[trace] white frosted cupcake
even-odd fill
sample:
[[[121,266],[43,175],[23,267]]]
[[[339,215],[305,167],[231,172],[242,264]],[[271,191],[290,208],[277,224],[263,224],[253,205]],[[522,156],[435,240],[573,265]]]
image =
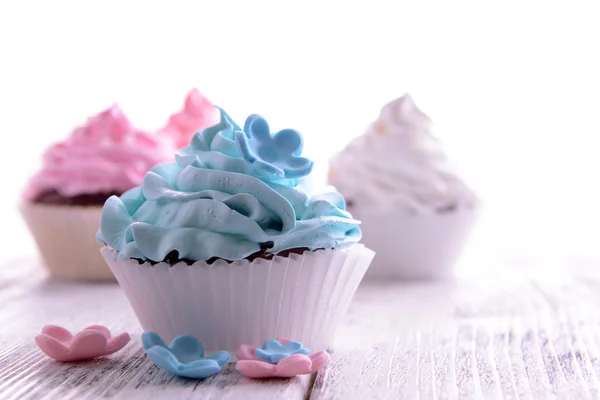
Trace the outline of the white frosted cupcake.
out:
[[[432,121],[418,108],[408,94],[385,105],[376,121],[372,123],[365,134],[355,139],[341,152],[332,159],[328,179],[330,184],[336,187],[348,202],[348,209],[362,222],[363,242],[378,253],[367,275],[368,277],[383,278],[394,277],[408,279],[440,278],[451,276],[455,265],[467,240],[476,217],[479,203],[477,197],[457,175],[440,142],[432,133]]]
[[[144,330],[156,332],[167,342],[182,334],[192,335],[200,340],[208,350],[226,350],[233,352],[242,344],[260,345],[270,338],[285,337],[300,341],[314,351],[328,348],[337,323],[344,314],[374,254],[360,243],[359,223],[346,211],[344,199],[336,192],[312,196],[303,191],[303,183],[311,171],[313,162],[301,156],[303,141],[298,132],[287,128],[272,135],[265,119],[256,115],[249,116],[243,130],[221,110],[221,123],[197,133],[189,145],[177,154],[176,162],[160,164],[147,173],[142,185],[127,192],[120,197],[112,196],[104,205],[98,236],[99,241],[106,244],[102,253],[126,294]]]

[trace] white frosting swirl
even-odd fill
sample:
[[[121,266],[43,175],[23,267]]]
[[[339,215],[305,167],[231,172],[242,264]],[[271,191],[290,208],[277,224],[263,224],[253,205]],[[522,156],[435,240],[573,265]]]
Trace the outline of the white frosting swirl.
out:
[[[350,142],[344,150],[334,157],[330,164],[329,183],[335,186],[356,208],[355,213],[368,208],[385,212],[391,210],[419,213],[446,212],[457,208],[473,207],[477,201],[476,196],[457,175],[443,149],[442,143],[432,135],[432,122],[428,116],[418,109],[411,97],[407,94],[387,104],[383,107],[377,120],[371,124],[366,133]]]

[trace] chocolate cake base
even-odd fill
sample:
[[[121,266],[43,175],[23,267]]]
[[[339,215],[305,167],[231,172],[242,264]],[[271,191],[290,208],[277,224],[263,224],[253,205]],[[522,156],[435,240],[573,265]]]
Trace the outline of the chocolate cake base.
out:
[[[310,249],[305,247],[303,248],[294,248],[285,250],[276,254],[266,252],[268,249],[273,247],[272,241],[261,245],[261,251],[254,253],[244,259],[251,262],[259,258],[263,259],[270,260],[275,256],[287,257],[292,254],[302,254],[306,251],[310,251]],[[174,265],[180,262],[183,262],[188,265],[191,265],[197,261],[184,258],[179,258],[179,253],[175,250],[167,254],[167,255],[162,261],[146,260],[135,258],[134,259],[141,265],[148,261],[151,265],[155,265],[161,262],[164,262],[170,265]],[[219,260],[223,260],[228,263],[232,263],[237,260],[230,260],[214,257],[204,261],[210,265]],[[270,246],[266,246],[270,244]]]
[[[115,195],[119,196],[123,193],[115,192],[98,193],[84,194],[67,197],[54,190],[50,190],[41,193],[32,200],[33,203],[41,204],[54,205],[77,206],[103,206],[105,202],[110,196]]]

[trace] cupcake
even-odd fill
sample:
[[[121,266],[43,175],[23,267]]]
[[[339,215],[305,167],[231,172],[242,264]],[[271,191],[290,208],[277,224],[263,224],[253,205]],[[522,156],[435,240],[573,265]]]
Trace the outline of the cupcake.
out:
[[[362,221],[363,242],[378,253],[367,275],[367,277],[417,279],[450,277],[477,216],[478,200],[472,191],[458,176],[443,149],[441,142],[432,135],[432,123],[428,116],[419,110],[408,94],[383,106],[378,120],[371,124],[366,133],[350,142],[347,147],[332,159],[327,181],[344,195],[348,203],[348,210]]]
[[[103,281],[115,280],[99,253],[100,246],[95,239],[103,203],[112,195],[119,195],[142,183],[145,173],[158,163],[172,160],[174,151],[184,135],[182,130],[171,123],[159,133],[148,133],[134,128],[117,105],[87,120],[86,125],[76,128],[69,138],[50,147],[44,154],[42,168],[30,181],[24,195],[20,210],[36,242],[46,267],[52,275],[78,280]],[[214,107],[203,104],[205,114],[214,112]]]
[[[217,124],[220,118],[218,111],[208,99],[201,94],[198,90],[194,88],[187,95],[183,108],[178,112],[171,115],[166,126],[160,131],[166,134],[175,141],[175,145],[177,149],[187,146],[195,133],[207,127]]]
[[[128,191],[120,197],[113,196],[105,202],[97,239],[104,244],[102,254],[125,292],[144,330],[156,332],[167,342],[182,334],[196,336],[210,351],[225,350],[233,352],[242,344],[260,345],[272,337],[289,337],[302,342],[315,351],[328,348],[334,330],[345,311],[374,254],[359,243],[361,235],[359,224],[345,209],[344,199],[337,192],[309,195],[302,188],[313,167],[313,162],[301,156],[303,141],[297,130],[285,129],[272,135],[265,119],[257,115],[250,115],[242,129],[221,109],[220,123],[197,133],[188,146],[177,153],[176,162],[160,164],[147,173],[142,185]]]

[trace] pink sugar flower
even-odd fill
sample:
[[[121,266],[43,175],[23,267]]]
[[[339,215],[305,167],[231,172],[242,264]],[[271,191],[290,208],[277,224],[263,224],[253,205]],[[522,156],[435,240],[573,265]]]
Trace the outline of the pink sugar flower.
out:
[[[322,351],[308,355],[302,354],[291,354],[280,359],[276,364],[264,361],[256,356],[257,347],[249,345],[241,345],[236,353],[238,360],[235,368],[243,375],[250,378],[268,378],[272,377],[291,378],[299,375],[310,374],[319,371],[329,362],[330,356],[328,352]],[[278,343],[284,346],[293,342],[287,339],[279,339]],[[262,349],[258,348],[259,352]]]
[[[130,341],[130,337],[126,332],[112,338],[109,330],[105,327],[100,325],[91,326],[74,335],[64,328],[54,325],[47,325],[42,328],[42,333],[35,337],[36,345],[48,356],[56,360],[66,362],[86,360],[115,353],[123,348]]]

